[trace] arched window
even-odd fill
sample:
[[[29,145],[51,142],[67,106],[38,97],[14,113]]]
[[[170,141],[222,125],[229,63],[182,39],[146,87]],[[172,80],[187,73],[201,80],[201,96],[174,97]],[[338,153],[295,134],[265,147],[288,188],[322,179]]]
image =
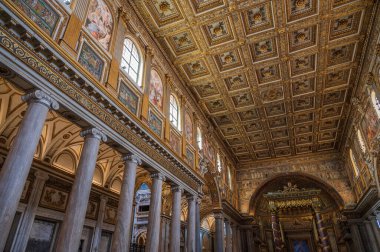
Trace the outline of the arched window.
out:
[[[222,169],[222,165],[219,153],[217,153],[217,168],[220,173]]]
[[[373,89],[371,92],[371,98],[372,104],[376,112],[378,118],[380,118],[380,104],[375,91]]]
[[[361,149],[363,153],[366,153],[366,146],[361,132],[358,128],[357,133],[358,141]]]
[[[356,159],[352,151],[352,149],[350,149],[350,154],[349,152],[350,156],[351,162],[354,169],[354,172],[356,178],[359,174],[359,167]]]
[[[203,148],[203,144],[202,133],[199,127],[197,127],[197,143],[199,150],[202,150]]]
[[[128,76],[137,86],[141,87],[141,76],[140,78],[142,65],[140,54],[134,42],[127,38],[124,41],[123,51],[122,55],[121,64],[121,68]]]
[[[170,98],[169,116],[170,123],[171,122],[179,131],[180,129],[180,112],[178,103],[177,98],[173,95],[171,93]]]

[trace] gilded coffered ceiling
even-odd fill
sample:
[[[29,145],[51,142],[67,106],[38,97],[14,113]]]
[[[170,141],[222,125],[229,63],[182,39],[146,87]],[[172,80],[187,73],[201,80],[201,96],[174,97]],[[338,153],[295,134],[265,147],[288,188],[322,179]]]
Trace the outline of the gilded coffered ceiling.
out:
[[[373,0],[299,0],[267,1],[260,0],[242,1],[212,0],[145,0],[143,1],[131,1],[179,71],[182,77],[197,97],[202,108],[212,121],[240,163],[246,163],[251,161],[325,151],[337,149],[342,138],[342,132],[346,122],[350,96],[355,83],[371,15]]]

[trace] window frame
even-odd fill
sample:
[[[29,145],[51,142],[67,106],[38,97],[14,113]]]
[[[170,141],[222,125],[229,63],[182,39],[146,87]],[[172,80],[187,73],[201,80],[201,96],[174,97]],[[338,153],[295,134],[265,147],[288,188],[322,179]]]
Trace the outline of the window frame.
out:
[[[173,127],[174,126],[177,130],[181,131],[181,126],[180,111],[180,107],[178,99],[173,93],[171,93],[169,99],[169,120]],[[172,113],[174,112],[175,109],[176,111],[176,113]],[[171,102],[173,101],[174,103]],[[175,107],[174,105],[175,103]]]
[[[131,38],[129,37],[125,37],[123,43],[123,48],[121,56],[120,69],[123,74],[136,86],[141,89],[143,88],[142,78],[143,62],[143,58],[139,47],[135,41]],[[137,70],[132,67],[132,58],[136,61],[138,65]],[[129,61],[127,61],[125,57],[124,58],[125,50],[127,50],[129,54]],[[136,75],[136,79],[135,81],[130,73],[130,70],[134,72]],[[131,48],[129,49],[126,44],[127,40],[131,42]],[[133,54],[134,50],[135,50],[138,57],[138,59],[137,60]],[[125,63],[125,65],[122,64]]]

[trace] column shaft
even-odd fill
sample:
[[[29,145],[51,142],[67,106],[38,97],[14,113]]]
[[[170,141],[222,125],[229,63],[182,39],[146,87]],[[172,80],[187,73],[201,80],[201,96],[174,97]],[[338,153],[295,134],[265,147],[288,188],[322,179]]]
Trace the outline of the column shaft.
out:
[[[242,250],[242,245],[241,234],[241,230],[239,227],[237,230],[237,252],[243,251]]]
[[[22,218],[17,234],[12,251],[16,252],[21,251],[25,251],[29,237],[34,221],[38,204],[42,194],[42,191],[46,181],[49,177],[46,172],[38,171],[34,174],[36,178],[33,184],[33,187],[28,204],[23,214]]]
[[[94,173],[95,169],[98,151],[101,140],[105,141],[106,137],[98,130],[94,128],[81,132],[81,136],[85,137],[84,143],[78,167],[76,171],[74,183],[71,192],[64,219],[57,239],[56,252],[78,251],[84,222]]]
[[[162,203],[161,195],[162,197],[162,186],[164,178],[162,175],[157,173],[158,174],[152,174],[153,183],[152,184],[151,197],[149,214],[148,219],[148,225],[146,245],[146,251],[151,252],[157,252],[159,249],[159,239],[160,235],[158,231],[160,228],[161,205]]]
[[[277,211],[272,211],[271,216],[272,227],[274,243],[276,252],[281,252],[282,250],[282,243],[281,234],[278,217],[277,215]]]
[[[121,189],[119,200],[117,219],[115,230],[113,235],[112,248],[111,250],[117,252],[125,252],[129,251],[130,247],[130,243],[132,228],[132,212],[134,195],[134,191],[136,176],[137,165],[141,164],[141,160],[133,155],[128,155],[124,157],[125,163],[125,167],[123,175],[123,183]]]
[[[91,251],[93,252],[97,252],[99,249],[99,247],[101,239],[102,227],[104,218],[104,214],[106,206],[107,200],[108,202],[108,197],[103,195],[100,198],[100,204],[98,214],[98,216],[95,228],[93,241],[92,243],[92,247]]]
[[[215,252],[223,252],[223,228],[224,230],[223,223],[223,214],[221,213],[214,213],[215,223]]]
[[[351,224],[350,226],[350,230],[352,237],[352,238],[354,245],[354,251],[360,252],[364,252],[364,250],[363,243],[361,238],[359,229],[357,225],[358,224]]]
[[[201,236],[200,221],[200,207],[201,201],[199,198],[196,202],[196,216],[195,233],[195,238],[196,248],[196,252],[201,252],[202,250]]]
[[[232,252],[232,240],[231,233],[230,222],[226,220],[225,223],[225,227],[226,233],[225,237],[226,241],[226,246],[225,251],[228,252]]]
[[[188,206],[187,227],[188,233],[187,240],[187,252],[195,252],[195,214],[196,202],[196,198],[195,196],[192,196],[188,197]]]
[[[175,187],[172,187],[172,198],[173,196],[172,205],[172,216],[171,220],[170,239],[170,247],[169,251],[172,252],[180,252],[180,242],[181,224],[180,220],[181,214],[181,188],[177,186],[173,186]]]
[[[232,231],[232,252],[239,252],[238,247],[238,241],[237,230],[237,226],[238,225],[235,224],[231,225]]]
[[[366,231],[367,231],[367,235],[370,242],[369,247],[372,248],[372,251],[380,251],[380,250],[377,244],[375,236],[374,236],[370,221],[365,221],[364,223]]]
[[[0,225],[1,229],[0,236],[0,251],[3,251],[19,202],[33,159],[39,141],[49,108],[58,109],[58,103],[52,99],[42,91],[38,90],[23,97],[23,100],[28,102],[28,107],[22,120],[7,156],[0,172]]]
[[[373,231],[378,247],[380,248],[380,235],[379,228],[377,224],[376,218],[374,217],[373,217],[368,220],[372,223],[371,224]]]
[[[324,227],[322,218],[321,213],[317,210],[315,210],[315,216],[318,232],[319,237],[322,247],[322,251],[325,252],[330,252],[331,250],[331,248],[328,236]]]

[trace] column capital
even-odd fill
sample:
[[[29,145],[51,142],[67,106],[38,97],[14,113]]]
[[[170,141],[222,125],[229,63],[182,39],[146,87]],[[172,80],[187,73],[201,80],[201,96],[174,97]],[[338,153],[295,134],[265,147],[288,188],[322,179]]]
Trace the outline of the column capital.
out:
[[[174,192],[179,192],[183,193],[183,188],[181,186],[174,184],[172,185],[171,186],[171,191]]]
[[[98,129],[96,128],[89,128],[80,132],[80,136],[85,138],[88,137],[93,137],[99,139],[99,140],[104,142],[107,141],[107,136]]]
[[[224,217],[223,213],[221,212],[214,212],[213,214],[215,219],[223,219]]]
[[[138,164],[136,165],[141,165],[142,163],[141,159],[137,156],[135,154],[127,153],[129,154],[125,154],[123,157],[123,160],[127,162],[132,162]]]
[[[56,110],[59,109],[59,103],[48,94],[40,90],[35,90],[21,97],[23,101],[28,103],[29,104],[34,103],[38,103],[42,104],[46,106],[50,109]]]
[[[153,179],[158,179],[164,181],[166,180],[165,176],[163,174],[156,172],[158,173],[153,173],[149,176]]]
[[[34,174],[34,175],[36,178],[37,179],[43,181],[45,181],[49,179],[49,177],[48,173],[45,172],[40,170],[37,170]]]
[[[196,201],[197,200],[197,196],[191,194],[187,194],[189,195],[186,195],[186,199],[189,201]]]

